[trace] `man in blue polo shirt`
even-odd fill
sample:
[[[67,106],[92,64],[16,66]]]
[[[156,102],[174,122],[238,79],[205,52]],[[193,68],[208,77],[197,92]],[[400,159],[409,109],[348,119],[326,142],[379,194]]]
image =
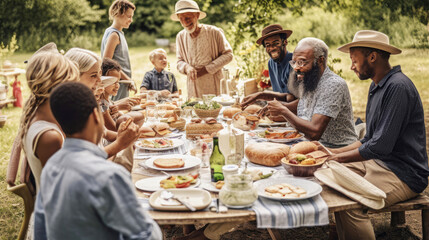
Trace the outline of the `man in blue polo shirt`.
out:
[[[292,34],[292,30],[285,30],[278,24],[273,24],[266,27],[262,31],[262,36],[256,42],[259,44],[264,46],[270,58],[268,62],[269,75],[271,84],[274,92],[268,91],[260,92],[249,95],[243,100],[242,107],[246,107],[258,99],[265,100],[271,100],[276,99],[285,102],[290,102],[296,99],[296,95],[291,94],[290,89],[288,89],[288,84],[289,74],[292,68],[289,63],[292,59],[293,54],[287,51],[286,47],[288,43],[287,39]],[[296,112],[297,101],[291,106],[287,105],[292,111]]]
[[[343,148],[332,150],[335,154],[329,159],[338,161],[359,174],[386,193],[385,207],[414,197],[425,190],[428,185],[429,168],[426,147],[426,142],[423,107],[418,91],[410,79],[402,73],[400,66],[391,67],[389,60],[390,54],[400,54],[401,50],[389,44],[389,37],[382,33],[370,30],[363,30],[356,33],[352,42],[339,48],[342,52],[350,53],[352,63],[351,68],[362,81],[369,78],[373,81],[370,86],[366,111],[366,134],[363,139]],[[368,214],[359,209],[335,213],[338,234],[340,239],[376,239]]]

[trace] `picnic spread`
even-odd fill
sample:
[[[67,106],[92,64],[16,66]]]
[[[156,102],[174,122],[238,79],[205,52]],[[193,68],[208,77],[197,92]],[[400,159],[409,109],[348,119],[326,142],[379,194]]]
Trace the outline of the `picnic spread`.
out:
[[[329,224],[328,212],[362,207],[362,205],[331,189],[314,177],[314,172],[320,168],[326,169],[325,162],[331,152],[320,143],[308,141],[303,134],[290,127],[287,122],[276,123],[256,114],[262,107],[252,105],[242,111],[239,106],[223,106],[213,101],[209,102],[196,101],[193,105],[210,111],[213,106],[220,108],[217,117],[199,118],[192,112],[184,115],[185,109],[174,108],[176,101],[160,104],[173,113],[157,121],[172,123],[185,120],[186,126],[180,130],[172,128],[160,136],[156,129],[156,122],[147,122],[143,126],[152,126],[157,135],[149,136],[143,133],[135,145],[134,162],[132,177],[140,203],[159,224],[175,224],[214,223],[236,221],[255,221],[258,228],[282,229],[310,226],[320,226]],[[223,181],[213,181],[213,176],[219,169],[212,160],[215,151],[221,152],[223,160]],[[178,198],[175,200],[162,197],[167,191]],[[142,108],[149,105],[142,98]],[[197,211],[191,212],[187,205],[191,205]],[[150,115],[159,114],[140,109]],[[189,109],[189,101],[182,106]],[[156,162],[167,162],[161,165]],[[263,124],[259,125],[261,118]]]

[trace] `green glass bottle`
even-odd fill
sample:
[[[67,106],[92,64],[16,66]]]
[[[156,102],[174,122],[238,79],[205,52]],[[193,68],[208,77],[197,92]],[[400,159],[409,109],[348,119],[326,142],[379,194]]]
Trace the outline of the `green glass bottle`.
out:
[[[222,168],[225,164],[225,159],[219,148],[218,137],[216,136],[214,137],[213,138],[213,149],[212,153],[210,157],[210,161],[211,179],[212,182],[216,182],[219,181],[224,180],[224,176],[222,170]]]

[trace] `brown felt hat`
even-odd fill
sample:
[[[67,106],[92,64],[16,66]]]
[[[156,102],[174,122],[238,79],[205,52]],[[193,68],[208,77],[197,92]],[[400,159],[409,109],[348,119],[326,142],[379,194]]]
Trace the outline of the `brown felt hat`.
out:
[[[273,24],[266,27],[262,30],[262,37],[261,37],[255,42],[260,45],[261,45],[263,40],[269,37],[279,34],[284,33],[286,34],[286,38],[290,38],[289,37],[292,33],[292,31],[290,30],[283,30],[282,26],[278,24]]]
[[[394,54],[399,54],[403,51],[389,44],[389,38],[386,34],[379,32],[371,30],[361,30],[356,33],[354,37],[352,42],[344,45],[338,48],[338,50],[347,53],[349,52],[351,47],[365,47],[377,49]]]

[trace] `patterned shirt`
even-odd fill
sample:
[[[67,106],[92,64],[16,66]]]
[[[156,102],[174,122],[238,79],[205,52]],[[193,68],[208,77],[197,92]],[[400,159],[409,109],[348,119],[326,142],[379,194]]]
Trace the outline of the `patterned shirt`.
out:
[[[168,90],[172,93],[178,91],[175,77],[173,73],[163,70],[159,72],[154,68],[153,70],[146,72],[142,83],[140,88],[144,87],[148,90]]]
[[[143,210],[136,197],[129,173],[122,166],[106,160],[108,154],[96,145],[88,141],[72,138],[66,138],[63,147],[51,157],[43,169],[41,179],[41,187],[35,203],[35,239],[60,239],[64,240],[71,239],[162,239],[162,234],[158,226]]]
[[[326,128],[319,141],[328,147],[336,148],[348,145],[358,140],[354,127],[352,105],[348,87],[345,81],[339,76],[334,73],[327,67],[321,77],[317,87],[313,92],[304,92],[298,103],[297,113],[298,117],[311,121],[313,114],[320,114],[331,118]]]

